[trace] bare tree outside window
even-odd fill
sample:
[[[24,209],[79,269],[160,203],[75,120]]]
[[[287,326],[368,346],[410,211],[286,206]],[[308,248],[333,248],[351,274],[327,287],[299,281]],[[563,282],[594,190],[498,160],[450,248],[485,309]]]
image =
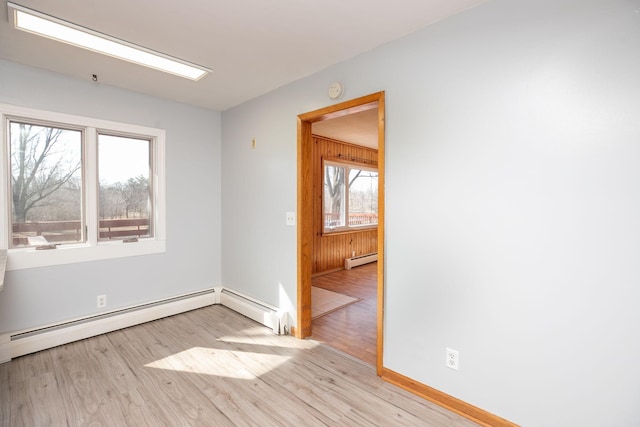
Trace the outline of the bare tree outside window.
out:
[[[11,255],[13,269],[33,268],[80,262],[166,252],[166,204],[165,131],[160,129],[4,104],[0,113],[5,124],[5,135],[0,140],[5,166],[2,170],[4,185],[0,194],[4,198],[0,216],[0,237]]]
[[[80,221],[82,216],[81,166],[82,162],[82,131],[11,121],[10,128],[12,219],[12,246],[27,246],[29,237],[42,236],[49,241],[60,242],[81,241],[83,237]],[[61,229],[54,233],[47,233],[47,227],[30,223],[43,222],[68,222],[65,229]]]
[[[149,237],[152,233],[151,188],[150,184],[151,156],[151,140],[128,137],[99,134],[98,139],[99,212],[100,228],[100,239],[107,239],[137,237]]]
[[[324,191],[325,207],[324,211],[325,217],[325,226],[334,227],[344,226],[345,222],[344,196],[345,194],[344,188],[345,182],[345,168],[332,165],[325,165]]]
[[[372,227],[377,225],[378,217],[378,173],[376,169],[366,166],[360,166],[332,161],[324,161],[324,168],[323,212],[325,232],[342,231],[352,228]]]

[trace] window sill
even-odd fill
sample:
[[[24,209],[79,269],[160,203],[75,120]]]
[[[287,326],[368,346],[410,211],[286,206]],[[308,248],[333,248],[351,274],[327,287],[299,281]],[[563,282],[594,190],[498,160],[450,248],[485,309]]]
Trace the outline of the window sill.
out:
[[[96,245],[86,244],[62,245],[56,249],[48,250],[37,250],[33,247],[22,249],[8,249],[6,270],[9,271],[51,266],[93,261],[162,253],[166,252],[166,244],[165,240],[147,239],[142,239],[134,243],[125,243],[118,241],[101,242]]]
[[[348,234],[361,232],[368,231],[377,230],[379,225],[374,225],[372,226],[368,225],[366,226],[357,227],[343,228],[337,228],[333,230],[323,230],[322,235],[323,237],[336,235],[343,234]]]

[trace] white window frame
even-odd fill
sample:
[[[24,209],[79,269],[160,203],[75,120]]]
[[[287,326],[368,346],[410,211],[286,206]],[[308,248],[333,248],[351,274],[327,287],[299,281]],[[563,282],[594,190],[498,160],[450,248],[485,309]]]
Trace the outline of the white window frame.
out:
[[[322,235],[328,235],[349,232],[354,232],[379,228],[377,224],[349,225],[349,200],[350,196],[349,181],[349,173],[351,169],[365,170],[378,173],[378,169],[376,165],[372,165],[363,163],[346,161],[346,160],[331,158],[322,159],[322,181],[323,185],[322,198],[322,224],[323,228]],[[337,167],[345,168],[344,197],[345,213],[345,226],[326,227],[325,223],[325,202],[324,179],[327,165]]]
[[[65,244],[51,250],[37,250],[33,247],[8,249],[7,260],[7,271],[143,255],[153,254],[166,252],[166,138],[164,130],[128,124],[4,104],[0,104],[0,200],[6,208],[0,210],[0,249],[7,249],[9,244],[11,221],[12,217],[9,204],[10,190],[9,172],[10,170],[8,118],[48,122],[82,128],[86,134],[83,149],[84,202],[85,222],[87,227],[86,242],[74,244]],[[154,235],[148,238],[140,238],[137,242],[125,243],[121,240],[106,241],[98,239],[98,190],[97,167],[97,136],[98,132],[149,139],[153,142],[152,156],[153,172],[153,213]]]

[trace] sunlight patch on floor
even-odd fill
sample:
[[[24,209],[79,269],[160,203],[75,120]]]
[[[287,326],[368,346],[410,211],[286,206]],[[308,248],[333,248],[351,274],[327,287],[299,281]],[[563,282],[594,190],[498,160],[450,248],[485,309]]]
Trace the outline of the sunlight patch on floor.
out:
[[[311,340],[299,340],[292,336],[288,335],[265,335],[263,326],[259,326],[254,328],[245,328],[237,334],[231,335],[226,335],[216,339],[216,341],[228,343],[234,343],[285,348],[310,349],[320,344]],[[290,342],[295,339],[294,343]]]
[[[263,336],[231,335],[229,336],[225,336],[217,339],[217,341],[227,343],[249,344],[250,345],[276,347],[282,348],[305,349],[310,349],[320,344],[311,340],[299,340],[294,343],[289,342],[290,339],[297,339],[293,337],[280,337],[280,339],[268,339]]]
[[[161,369],[231,378],[253,380],[287,362],[291,358],[287,356],[251,352],[208,348],[194,347],[189,349],[150,363],[144,366],[150,368]]]

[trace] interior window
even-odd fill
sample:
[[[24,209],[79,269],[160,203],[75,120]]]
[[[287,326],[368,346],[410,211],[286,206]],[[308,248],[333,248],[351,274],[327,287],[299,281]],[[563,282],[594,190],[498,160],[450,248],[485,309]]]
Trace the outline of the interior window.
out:
[[[376,227],[378,222],[378,174],[377,169],[363,165],[346,163],[336,161],[324,160],[323,208],[324,232],[332,232],[371,227]]]

